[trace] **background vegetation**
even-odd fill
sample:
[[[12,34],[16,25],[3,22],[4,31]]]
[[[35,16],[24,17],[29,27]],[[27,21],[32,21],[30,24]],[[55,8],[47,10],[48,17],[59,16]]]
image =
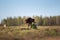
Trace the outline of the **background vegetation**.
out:
[[[53,25],[57,26],[55,25],[60,25],[60,16],[53,16],[47,17],[37,16],[33,16],[34,20],[35,18],[36,25],[41,26],[55,26]],[[25,22],[25,20],[28,18],[24,16],[25,17],[19,17],[21,16],[17,17],[11,18],[13,17],[8,17],[5,19],[1,20],[1,24],[0,25],[6,24],[8,26],[19,26],[27,24]]]

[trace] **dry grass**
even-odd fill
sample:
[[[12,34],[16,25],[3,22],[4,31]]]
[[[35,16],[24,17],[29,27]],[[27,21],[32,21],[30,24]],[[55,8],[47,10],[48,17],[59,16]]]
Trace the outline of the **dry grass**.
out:
[[[60,40],[60,36],[57,35],[55,36],[55,28],[58,31],[58,33],[60,33],[60,26],[38,26],[38,29],[28,29],[27,26],[17,26],[16,28],[15,26],[13,27],[12,25],[11,27],[6,27],[6,28],[0,27],[0,40]],[[50,34],[49,32],[51,32],[51,35],[54,34],[53,36],[49,36]],[[53,31],[54,33],[52,33]],[[49,35],[47,35],[48,33]],[[53,29],[53,30],[52,29]],[[49,31],[50,30],[50,31]],[[60,34],[59,34],[60,35]]]

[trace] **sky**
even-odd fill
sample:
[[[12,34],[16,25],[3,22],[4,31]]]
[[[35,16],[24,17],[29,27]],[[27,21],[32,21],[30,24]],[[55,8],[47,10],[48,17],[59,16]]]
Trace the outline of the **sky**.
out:
[[[39,15],[44,16],[55,16],[60,15],[60,0],[0,0],[0,20],[1,20],[8,17],[12,17],[17,16],[15,17],[19,16],[23,17],[24,16],[41,16]]]

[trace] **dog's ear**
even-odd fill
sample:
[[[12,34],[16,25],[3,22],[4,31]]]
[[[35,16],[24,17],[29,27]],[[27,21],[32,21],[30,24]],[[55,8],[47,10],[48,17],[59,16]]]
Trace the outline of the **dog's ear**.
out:
[[[34,20],[36,19],[32,19],[32,22],[36,21]]]

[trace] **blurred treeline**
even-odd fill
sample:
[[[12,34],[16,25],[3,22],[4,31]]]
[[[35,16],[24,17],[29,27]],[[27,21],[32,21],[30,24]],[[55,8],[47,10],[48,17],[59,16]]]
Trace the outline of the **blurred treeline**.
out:
[[[52,16],[48,17],[36,16],[31,17],[34,18],[37,25],[40,26],[53,26],[56,25],[54,26],[58,25],[59,27],[60,23],[60,16]],[[20,17],[13,17],[15,18],[10,17],[6,17],[8,18],[2,20],[0,25],[2,25],[6,24],[8,26],[19,26],[27,24],[25,22],[25,20],[29,17],[24,17],[26,16],[22,17],[18,16]]]

